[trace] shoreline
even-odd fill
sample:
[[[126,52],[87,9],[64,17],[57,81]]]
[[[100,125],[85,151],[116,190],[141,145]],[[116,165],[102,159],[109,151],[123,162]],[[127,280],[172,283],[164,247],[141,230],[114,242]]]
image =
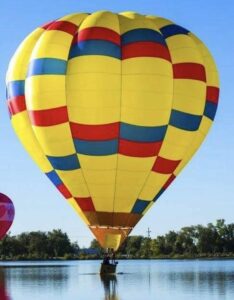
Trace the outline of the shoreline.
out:
[[[132,257],[118,257],[115,259],[120,261],[129,260],[135,260],[139,261],[144,260],[225,260],[229,259],[234,260],[234,254],[229,256],[228,255],[224,256],[195,256],[191,257],[187,256],[178,256],[168,257],[164,256],[147,258],[143,257],[142,258]],[[77,261],[92,261],[96,260],[101,261],[103,257],[90,257],[88,258],[68,258],[70,259],[64,258],[59,258],[43,259],[37,258],[31,259],[33,258],[17,259],[3,259],[5,260],[0,259],[0,263],[17,262],[56,262]]]

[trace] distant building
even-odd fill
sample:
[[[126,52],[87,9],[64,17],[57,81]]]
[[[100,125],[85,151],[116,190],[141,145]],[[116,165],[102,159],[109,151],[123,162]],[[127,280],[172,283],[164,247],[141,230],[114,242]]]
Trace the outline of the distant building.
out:
[[[80,254],[87,255],[98,255],[100,254],[100,250],[95,248],[82,248],[84,249],[80,249],[79,252]]]

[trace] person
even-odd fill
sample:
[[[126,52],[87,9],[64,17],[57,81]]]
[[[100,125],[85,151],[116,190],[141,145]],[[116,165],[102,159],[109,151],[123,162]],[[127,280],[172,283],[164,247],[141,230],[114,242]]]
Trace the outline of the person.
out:
[[[105,253],[104,255],[103,264],[110,264],[110,257],[108,253]]]
[[[111,250],[112,263],[115,264],[116,263],[115,258],[115,252],[113,248]]]

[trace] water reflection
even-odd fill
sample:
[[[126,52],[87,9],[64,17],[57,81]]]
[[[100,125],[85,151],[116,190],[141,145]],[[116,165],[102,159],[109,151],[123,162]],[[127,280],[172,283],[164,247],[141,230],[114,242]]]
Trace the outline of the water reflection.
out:
[[[5,278],[9,283],[9,287],[12,292],[16,290],[20,290],[26,294],[34,293],[35,297],[39,297],[43,288],[43,293],[47,294],[51,294],[55,296],[60,295],[67,292],[67,286],[69,278],[68,272],[69,268],[65,267],[51,266],[29,266],[25,267],[16,267],[6,268],[5,273]],[[13,293],[13,300],[17,299]]]
[[[100,261],[82,261],[66,262],[56,263],[56,265],[49,263],[43,264],[38,262],[24,263],[19,264],[13,263],[3,264],[4,268],[0,269],[0,300],[63,300],[67,299],[72,300],[84,299],[93,300],[140,300],[144,299],[151,300],[159,299],[168,300],[195,300],[199,299],[210,300],[234,300],[234,260],[205,261],[199,260],[184,261],[166,260],[150,260],[126,261],[120,263],[118,269],[119,273],[115,276],[100,276],[98,272]]]
[[[0,299],[3,300],[11,300],[11,299],[8,293],[7,288],[5,277],[5,273],[4,269],[0,268]]]
[[[116,275],[100,275],[101,280],[104,288],[105,297],[104,300],[120,300],[120,299],[117,294],[117,280]]]
[[[227,290],[228,291],[232,290],[234,293],[234,285],[233,287],[234,279],[234,272],[209,272],[198,272],[173,272],[165,274],[164,280],[171,283],[172,286],[176,282],[177,286],[178,286],[184,290],[193,290],[194,292],[199,289],[201,292],[209,290],[210,294],[215,293],[221,295],[225,295]]]

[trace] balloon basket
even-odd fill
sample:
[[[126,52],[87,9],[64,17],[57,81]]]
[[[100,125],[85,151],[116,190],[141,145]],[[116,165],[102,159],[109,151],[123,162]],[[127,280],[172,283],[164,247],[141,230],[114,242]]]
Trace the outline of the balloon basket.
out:
[[[112,263],[106,264],[102,263],[100,269],[100,273],[101,275],[116,274],[116,270],[118,262],[114,262],[116,263]]]

